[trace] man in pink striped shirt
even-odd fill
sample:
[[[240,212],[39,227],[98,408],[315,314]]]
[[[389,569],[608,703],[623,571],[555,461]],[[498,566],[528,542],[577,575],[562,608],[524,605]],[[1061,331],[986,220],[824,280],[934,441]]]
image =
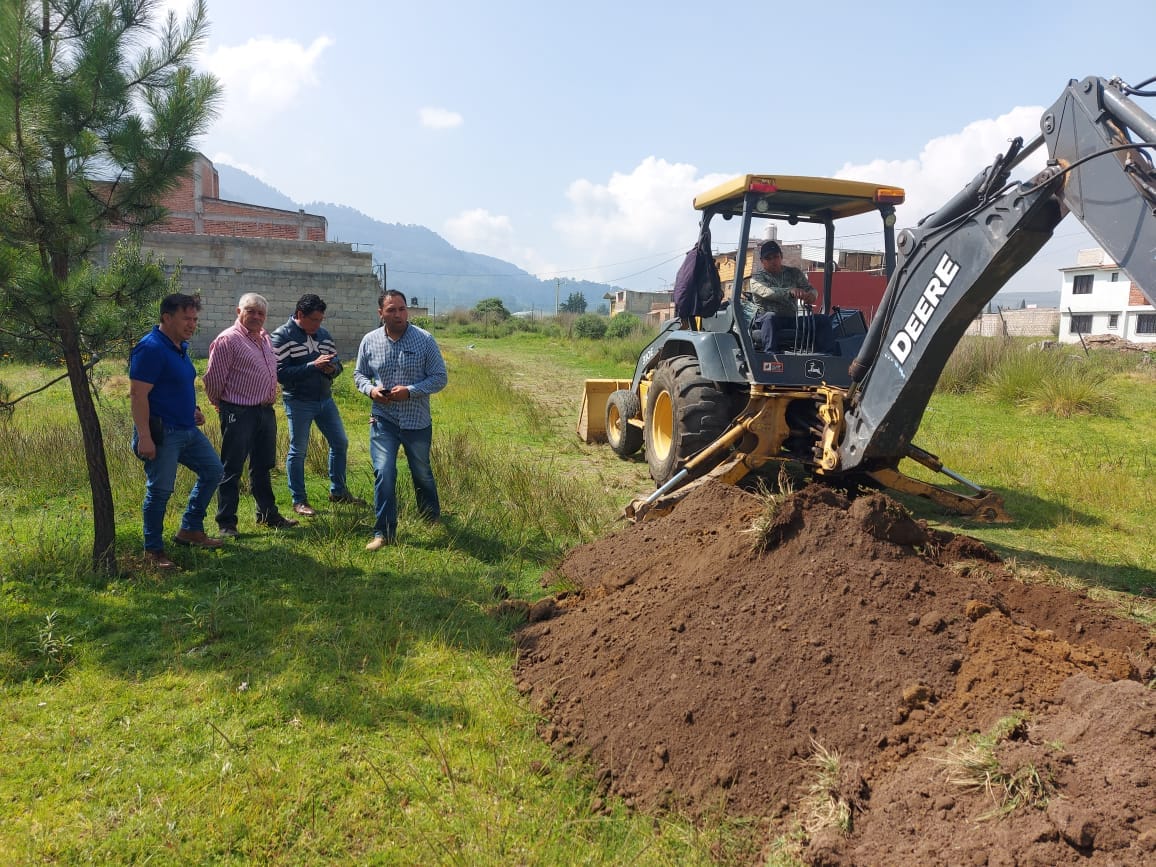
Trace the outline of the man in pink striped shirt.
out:
[[[256,502],[256,520],[258,524],[277,529],[297,526],[298,521],[281,516],[276,504],[269,473],[276,463],[276,422],[274,403],[277,396],[277,359],[264,325],[267,314],[267,300],[257,293],[246,293],[238,302],[236,323],[218,335],[210,345],[208,365],[203,381],[208,399],[219,412],[222,438],[221,454],[224,472],[218,491],[217,521],[221,536],[236,537],[240,476],[248,460],[250,489]]]

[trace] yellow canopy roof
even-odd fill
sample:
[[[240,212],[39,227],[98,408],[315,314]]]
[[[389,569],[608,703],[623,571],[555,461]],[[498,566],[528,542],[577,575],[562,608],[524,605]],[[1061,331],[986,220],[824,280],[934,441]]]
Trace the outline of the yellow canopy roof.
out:
[[[901,204],[906,196],[904,190],[898,187],[840,179],[764,174],[747,174],[732,179],[696,197],[693,206],[701,211],[711,207],[719,213],[741,215],[745,194],[750,191],[761,193],[758,211],[770,215],[809,217],[830,215],[833,220],[878,210],[880,204]]]

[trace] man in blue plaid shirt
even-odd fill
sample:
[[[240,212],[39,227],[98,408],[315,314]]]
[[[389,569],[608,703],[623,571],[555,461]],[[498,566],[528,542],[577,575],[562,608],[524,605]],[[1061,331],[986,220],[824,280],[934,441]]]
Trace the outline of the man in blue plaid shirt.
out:
[[[448,378],[444,360],[432,335],[423,329],[409,323],[406,295],[394,290],[385,290],[379,298],[379,314],[383,327],[365,334],[359,347],[354,375],[355,386],[372,401],[370,445],[371,459],[375,472],[374,505],[376,515],[374,537],[365,547],[371,552],[395,542],[397,526],[396,480],[398,450],[404,447],[414,486],[419,514],[427,521],[438,522],[441,512],[436,483],[431,467],[432,419],[430,411],[430,396],[445,387]]]

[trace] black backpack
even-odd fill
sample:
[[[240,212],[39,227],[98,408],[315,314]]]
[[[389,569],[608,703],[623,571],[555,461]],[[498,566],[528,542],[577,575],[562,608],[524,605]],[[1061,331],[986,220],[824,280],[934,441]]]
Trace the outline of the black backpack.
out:
[[[674,315],[680,319],[689,320],[695,317],[706,317],[714,315],[719,308],[722,298],[721,280],[711,250],[711,237],[709,229],[704,225],[697,243],[687,254],[676,276],[673,289]]]

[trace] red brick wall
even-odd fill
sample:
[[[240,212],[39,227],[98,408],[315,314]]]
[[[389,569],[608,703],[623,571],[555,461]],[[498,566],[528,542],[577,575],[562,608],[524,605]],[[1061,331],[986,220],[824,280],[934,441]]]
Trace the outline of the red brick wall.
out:
[[[171,216],[150,230],[172,233],[326,242],[326,223],[323,217],[297,212],[221,200],[219,196],[219,176],[211,161],[199,153],[188,174],[182,178],[176,187],[162,198],[161,203]],[[201,217],[201,227],[198,232],[197,217]],[[200,195],[198,199],[198,175],[200,179]]]

